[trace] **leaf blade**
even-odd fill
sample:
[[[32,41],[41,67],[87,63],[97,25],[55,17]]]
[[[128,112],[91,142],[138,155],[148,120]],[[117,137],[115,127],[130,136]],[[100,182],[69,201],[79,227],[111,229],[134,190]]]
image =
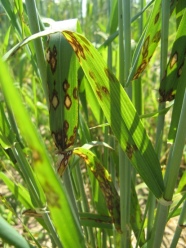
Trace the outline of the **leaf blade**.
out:
[[[140,174],[143,179],[155,195],[160,198],[164,189],[164,185],[159,162],[156,154],[137,113],[126,93],[113,74],[107,69],[106,65],[101,56],[88,40],[79,34],[68,31],[63,31],[63,34],[72,46],[77,56],[87,78],[107,119],[123,150],[126,152],[132,163]]]

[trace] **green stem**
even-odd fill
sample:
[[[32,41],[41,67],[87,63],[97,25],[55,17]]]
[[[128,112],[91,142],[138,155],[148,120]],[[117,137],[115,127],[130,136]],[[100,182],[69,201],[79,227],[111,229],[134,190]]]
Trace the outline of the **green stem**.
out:
[[[121,228],[123,232],[121,238],[120,247],[130,247],[130,203],[131,195],[130,197],[131,185],[131,168],[130,163],[123,150],[120,147],[119,152],[119,169],[120,191],[120,199],[121,221]],[[118,12],[119,34],[119,79],[120,83],[124,86],[129,73],[130,65],[130,59],[131,55],[130,52],[131,48],[130,19],[130,0],[119,0],[118,3]],[[124,39],[124,44],[123,42]]]
[[[160,76],[160,81],[165,71],[167,63],[167,59],[168,39],[169,24],[170,8],[170,1],[163,0],[162,3],[162,20],[161,41],[161,47]],[[155,149],[157,153],[158,157],[160,157],[161,153],[163,131],[164,127],[164,115],[160,115],[158,116],[157,127],[156,136]],[[149,196],[151,199],[149,207],[148,219],[148,223],[147,236],[149,239],[150,235],[152,235],[150,234],[154,235],[158,233],[160,229],[156,229],[155,231],[155,228],[153,234],[152,233],[152,228],[154,223],[154,216],[155,202],[155,198],[152,194],[150,191]],[[161,103],[163,104],[160,104],[158,110],[160,111],[165,108],[165,103]],[[163,207],[159,209],[160,212],[162,208],[162,210],[165,214],[166,211]],[[162,235],[164,234],[163,229],[162,231]],[[151,242],[149,247],[149,244],[148,247],[150,248],[151,246]],[[159,238],[157,234],[156,238]],[[163,225],[160,226],[163,227]]]
[[[183,229],[182,226],[185,227],[186,217],[186,201],[185,199],[183,206],[180,217],[179,218],[178,224],[175,232],[174,235],[172,242],[170,246],[170,248],[174,248],[177,247],[177,244],[180,237],[181,233]]]
[[[186,132],[185,133],[186,120],[185,116],[186,110],[186,89],[185,92],[182,109],[181,111],[180,118],[174,144],[173,145],[170,153],[169,156],[167,168],[165,175],[165,188],[164,197],[167,201],[171,201],[174,191],[175,186],[179,171],[183,150],[185,144]],[[168,211],[168,207],[166,206],[162,206],[159,202],[158,210],[156,218],[155,229],[154,240],[153,247],[155,248],[160,247],[163,236],[165,226],[167,219]]]

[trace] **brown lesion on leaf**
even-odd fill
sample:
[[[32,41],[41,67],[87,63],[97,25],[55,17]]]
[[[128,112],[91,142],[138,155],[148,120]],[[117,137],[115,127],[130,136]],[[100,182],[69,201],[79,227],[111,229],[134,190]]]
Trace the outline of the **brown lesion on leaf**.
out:
[[[96,78],[93,72],[91,71],[89,71],[89,74],[91,78],[95,81],[96,81]]]
[[[154,23],[155,25],[158,21],[160,16],[160,12],[158,12],[155,17]]]
[[[68,41],[71,45],[79,60],[80,62],[81,57],[84,59],[86,59],[84,52],[84,50],[80,43],[78,42],[76,38],[73,34],[72,32],[66,31],[64,31],[70,35],[70,39],[69,37],[66,37]]]
[[[148,49],[150,37],[149,35],[145,40],[142,48],[142,54],[143,58],[146,58],[148,55]]]
[[[182,63],[179,67],[177,71],[177,76],[180,77],[182,73],[183,65],[184,67],[184,62],[182,62]]]
[[[61,209],[61,205],[59,201],[60,198],[59,197],[57,191],[56,193],[54,189],[51,184],[47,181],[46,181],[43,188],[44,188],[44,192],[45,190],[48,205],[54,207]]]
[[[63,83],[63,88],[64,92],[67,92],[68,88],[69,90],[70,85],[67,80],[66,78]]]
[[[57,91],[54,89],[52,93],[52,95],[50,99],[50,105],[56,110],[59,104],[59,100]]]
[[[64,103],[65,107],[69,110],[71,108],[72,102],[70,97],[67,93],[65,96]]]
[[[78,88],[76,86],[73,90],[73,98],[77,100],[78,98]]]
[[[176,51],[171,58],[170,61],[170,68],[171,70],[173,66],[177,63],[178,59],[178,54]]]
[[[62,176],[66,168],[67,168],[69,159],[72,154],[73,150],[68,150],[70,151],[65,151],[60,153],[59,155],[60,157],[60,161],[58,163],[57,171],[60,176]]]
[[[94,58],[93,54],[90,52],[89,48],[85,45],[83,45],[84,51],[85,49],[87,53],[88,52],[91,57]]]
[[[160,103],[168,101],[170,101],[174,100],[175,96],[175,94],[172,88],[167,92],[165,90],[159,89],[159,93],[161,97],[160,97],[159,101]]]
[[[158,30],[152,39],[152,41],[156,43],[159,42],[159,41],[161,37],[161,30],[159,30],[159,32]]]
[[[114,73],[110,72],[111,71],[107,68],[104,68],[104,69],[106,76],[109,80],[109,81],[114,82],[118,82],[116,78],[113,74]]]
[[[100,91],[98,90],[100,89],[96,89],[96,93],[100,100],[102,100],[102,95]]]
[[[76,125],[73,129],[73,133],[76,134],[77,132],[77,127]]]
[[[138,150],[137,146],[135,144],[131,144],[127,142],[127,145],[125,150],[127,155],[129,159],[132,159],[132,157],[134,153],[134,152]]]
[[[147,65],[147,61],[145,60],[144,59],[138,68],[137,71],[134,76],[133,79],[134,80],[138,78],[145,69]]]
[[[69,128],[69,124],[67,120],[64,120],[63,125],[63,129],[65,133],[66,133]]]
[[[52,135],[53,139],[56,146],[60,152],[61,152],[68,148],[67,141],[67,136],[66,132],[62,129],[60,130],[59,130],[55,132],[53,130]]]
[[[83,36],[79,36],[79,37],[86,45],[90,46],[90,44],[88,40],[84,37]]]
[[[50,47],[47,49],[46,58],[47,61],[50,66],[52,73],[54,74],[56,70],[57,64],[57,50],[55,45],[54,44],[53,49],[50,49]]]
[[[109,91],[106,87],[102,86],[101,88],[102,90],[105,94],[109,94]]]

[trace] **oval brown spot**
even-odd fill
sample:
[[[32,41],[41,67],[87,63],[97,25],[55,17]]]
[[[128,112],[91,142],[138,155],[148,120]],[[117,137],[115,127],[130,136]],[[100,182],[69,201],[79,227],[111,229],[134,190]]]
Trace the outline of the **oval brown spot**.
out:
[[[158,12],[155,17],[154,24],[156,24],[157,23],[159,19],[160,13]]]
[[[63,128],[64,132],[68,132],[67,131],[69,128],[69,124],[65,119],[63,123]]]
[[[105,94],[109,94],[109,91],[106,87],[102,86],[102,90]]]
[[[57,57],[56,59],[57,55],[57,50],[55,45],[54,44],[53,49],[52,51],[50,48],[48,48],[46,56],[46,59],[47,61],[50,65],[51,70],[53,74],[55,73],[57,64]]]
[[[110,81],[114,82],[118,82],[115,76],[110,72],[108,68],[104,68],[105,73],[107,77],[109,80]]]
[[[178,59],[178,54],[179,53],[175,52],[170,61],[170,68],[171,70],[173,66],[177,63]]]
[[[53,90],[53,94],[51,100],[50,99],[51,105],[55,110],[56,110],[59,104],[59,100],[57,91],[55,90]]]
[[[65,93],[68,89],[69,89],[70,85],[67,80],[66,78],[63,83],[63,89]]]
[[[91,78],[95,81],[96,80],[95,77],[94,73],[91,71],[89,71],[89,74]]]
[[[70,97],[67,93],[67,95],[65,95],[64,104],[67,109],[71,109],[70,108],[72,104],[72,102]]]
[[[182,73],[183,65],[184,67],[184,61],[179,67],[177,71],[177,76],[180,77]]]
[[[102,96],[99,90],[96,90],[96,92],[100,100],[102,100]]]
[[[149,35],[144,42],[142,49],[142,54],[143,58],[146,58],[148,55],[148,49],[150,37]]]
[[[78,90],[76,86],[73,90],[73,95],[74,99],[78,99]]]
[[[159,42],[161,35],[161,30],[157,31],[152,40],[152,41],[156,43]]]

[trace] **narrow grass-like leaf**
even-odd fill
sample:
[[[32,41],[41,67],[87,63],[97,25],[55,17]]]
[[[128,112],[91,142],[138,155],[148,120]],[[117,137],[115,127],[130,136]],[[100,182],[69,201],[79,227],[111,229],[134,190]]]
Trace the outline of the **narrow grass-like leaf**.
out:
[[[64,247],[84,247],[84,241],[81,229],[79,224],[79,220],[75,217],[70,205],[69,200],[65,194],[65,191],[54,171],[51,165],[51,161],[49,158],[46,150],[41,139],[38,134],[30,119],[28,114],[23,106],[20,96],[17,91],[13,85],[12,80],[5,64],[0,60],[0,65],[1,69],[0,80],[2,90],[4,95],[14,114],[21,133],[28,145],[32,151],[33,167],[41,185],[46,195],[47,201],[48,206],[55,226],[58,234],[61,239],[63,243]],[[16,99],[16,101],[12,101],[12,99]],[[66,227],[68,222],[68,228]],[[71,232],[67,231],[71,229]],[[71,238],[73,234],[73,239]]]
[[[161,198],[164,187],[161,171],[158,159],[156,154],[149,139],[136,111],[133,106],[125,91],[113,74],[108,69],[100,54],[98,52],[88,40],[79,34],[68,31],[64,31],[63,33],[75,51],[80,63],[98,101],[104,113],[106,118],[119,142],[121,146],[145,182],[157,198]]]
[[[182,72],[185,70],[184,65],[186,53],[186,10],[185,10],[181,21],[179,26],[175,40],[173,44],[172,50],[168,64],[163,79],[162,79],[159,91],[161,98],[160,96],[160,101],[163,102],[168,101],[172,101],[175,97],[176,92],[179,82],[181,83],[182,77]]]
[[[111,229],[111,230],[113,229],[112,222],[112,218],[109,216],[105,216],[96,214],[88,213],[81,213],[79,214],[81,223],[84,226],[96,227],[98,228]]]
[[[17,248],[30,248],[34,246],[29,245],[25,239],[10,225],[0,216],[0,236],[3,240]]]
[[[137,46],[136,50],[138,51],[134,53],[132,69],[127,81],[127,85],[131,80],[131,79],[135,79],[139,78],[146,68],[150,61],[157,46],[161,36],[161,0],[156,0],[150,17],[148,21],[147,26],[143,33],[141,38],[143,39],[143,42],[140,38],[139,46]],[[171,13],[173,11],[176,4],[175,0],[170,3]]]
[[[14,133],[11,129],[4,112],[4,109],[1,102],[0,103],[0,145],[5,149],[12,146],[15,140],[15,136]]]
[[[141,212],[139,203],[137,195],[133,183],[131,185],[131,205],[130,218],[130,222],[136,238],[136,239],[140,238],[139,239],[138,243],[140,244],[141,247],[145,242],[145,234],[143,228],[141,232],[142,218],[142,214]]]
[[[94,153],[93,153],[89,150],[82,147],[80,147],[74,149],[73,153],[77,155],[83,159],[94,175],[98,181],[106,201],[107,207],[111,215],[114,224],[118,232],[121,232],[120,221],[120,200],[117,192],[112,181],[110,176],[108,172],[103,166],[99,160]]]
[[[17,200],[23,204],[25,208],[33,208],[33,205],[30,198],[28,191],[20,184],[17,185],[2,172],[0,172],[0,175],[1,181],[2,179],[12,193],[14,193]]]

